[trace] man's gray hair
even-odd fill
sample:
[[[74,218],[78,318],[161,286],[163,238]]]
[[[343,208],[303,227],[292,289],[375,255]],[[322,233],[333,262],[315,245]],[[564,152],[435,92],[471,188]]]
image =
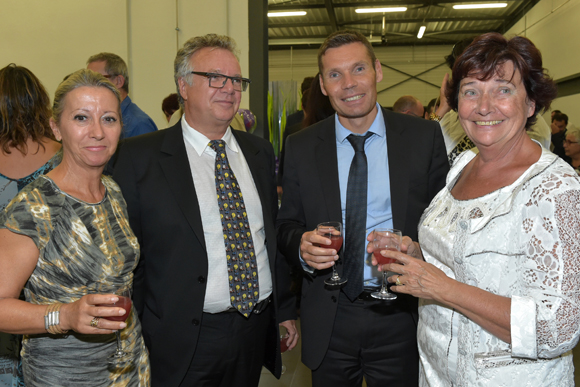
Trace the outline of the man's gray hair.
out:
[[[184,101],[180,93],[179,86],[179,79],[183,78],[185,82],[191,85],[192,74],[188,72],[195,70],[190,67],[190,59],[199,50],[207,47],[217,49],[217,48],[227,50],[234,54],[238,60],[238,50],[235,41],[229,36],[213,34],[208,34],[203,36],[199,36],[189,39],[177,53],[174,63],[174,76],[179,102],[182,107],[184,106]]]
[[[91,63],[96,62],[105,61],[105,72],[112,77],[115,77],[119,75],[123,76],[125,80],[122,89],[129,93],[129,77],[128,70],[127,66],[125,62],[121,57],[117,55],[112,53],[103,52],[92,56],[87,60],[87,65]]]

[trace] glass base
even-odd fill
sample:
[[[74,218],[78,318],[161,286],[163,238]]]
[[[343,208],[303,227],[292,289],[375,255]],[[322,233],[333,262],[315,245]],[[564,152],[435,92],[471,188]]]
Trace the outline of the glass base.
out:
[[[393,300],[397,299],[397,295],[396,295],[385,290],[385,291],[374,292],[372,293],[371,294],[372,297],[377,299],[384,300]]]
[[[133,361],[134,360],[134,356],[125,352],[117,350],[116,352],[108,357],[108,362],[110,365],[117,366],[122,366]]]
[[[347,283],[347,279],[345,278],[341,278],[338,274],[336,275],[333,274],[330,278],[324,281],[324,283],[328,286],[341,286]]]

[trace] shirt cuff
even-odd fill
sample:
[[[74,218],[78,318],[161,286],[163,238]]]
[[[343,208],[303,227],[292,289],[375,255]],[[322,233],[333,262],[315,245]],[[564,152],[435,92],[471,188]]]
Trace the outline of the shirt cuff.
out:
[[[304,271],[310,274],[314,274],[314,269],[307,264],[303,259],[301,255],[300,248],[299,249],[298,254],[300,262]]]
[[[533,359],[537,359],[536,320],[536,307],[535,300],[530,297],[526,297],[512,296],[511,301],[510,319],[512,356]]]

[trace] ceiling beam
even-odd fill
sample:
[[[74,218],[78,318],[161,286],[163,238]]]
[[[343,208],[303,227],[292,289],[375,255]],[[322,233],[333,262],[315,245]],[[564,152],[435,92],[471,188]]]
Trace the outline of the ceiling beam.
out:
[[[426,22],[424,23],[435,22],[452,22],[475,21],[498,21],[503,22],[507,19],[504,17],[493,16],[485,17],[477,17],[452,17],[430,18],[417,18],[395,19],[386,19],[384,24],[400,24]],[[364,19],[347,21],[340,23],[342,25],[365,24],[370,24],[371,20],[369,17]]]
[[[309,22],[287,23],[270,23],[268,24],[268,28],[290,28],[311,27],[322,27],[331,26],[331,23],[326,21],[311,21]]]
[[[452,22],[475,21],[498,21],[504,23],[507,19],[504,17],[499,17],[491,16],[489,17],[453,17],[431,18],[424,19],[424,23],[435,22]],[[289,28],[308,27],[327,26],[331,26],[331,23],[324,21],[317,22],[315,21],[311,21],[307,22],[283,23],[268,22],[268,28]],[[417,18],[409,18],[407,19],[401,19],[385,20],[385,24],[397,24],[418,23],[423,21],[423,19]],[[371,18],[364,18],[366,19],[355,20],[338,23],[339,27],[351,25],[364,24],[370,24]]]
[[[333,32],[338,31],[339,29],[333,4],[332,0],[325,0],[325,5],[332,28]]]
[[[406,6],[411,5],[428,6],[430,5],[435,6],[443,4],[453,4],[461,2],[463,0],[437,0],[432,2],[425,0],[397,0],[393,1],[379,1],[357,2],[357,1],[338,3],[333,4],[334,8],[353,7],[363,7],[396,6]],[[319,3],[317,4],[272,4],[268,5],[268,11],[277,11],[299,9],[321,9],[326,7],[326,4]],[[490,0],[469,0],[469,3],[488,3]],[[537,2],[540,0],[530,0]]]

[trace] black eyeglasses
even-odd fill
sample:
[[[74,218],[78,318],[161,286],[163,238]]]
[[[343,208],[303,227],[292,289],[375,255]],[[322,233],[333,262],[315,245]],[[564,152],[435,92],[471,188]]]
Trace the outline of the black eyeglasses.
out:
[[[228,76],[221,74],[216,73],[204,72],[191,71],[187,74],[193,74],[201,76],[208,78],[210,87],[220,89],[224,87],[228,79],[231,80],[233,87],[235,91],[246,91],[247,88],[251,81],[250,79],[239,77],[234,77]]]

